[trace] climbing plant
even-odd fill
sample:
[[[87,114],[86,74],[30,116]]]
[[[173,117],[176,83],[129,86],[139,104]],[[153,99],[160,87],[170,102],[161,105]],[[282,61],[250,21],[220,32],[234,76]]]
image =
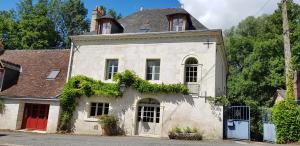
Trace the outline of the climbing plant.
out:
[[[4,102],[0,99],[0,114],[3,113],[5,106]]]
[[[272,120],[275,125],[276,129],[276,142],[279,143],[287,143],[300,141],[300,130],[299,132],[300,126],[300,108],[298,104],[296,103],[295,99],[293,77],[293,65],[292,63],[288,72],[287,86],[287,90],[286,97],[283,101],[281,101],[272,108]]]
[[[91,78],[87,77],[81,75],[72,77],[64,86],[62,93],[60,97],[60,102],[62,111],[60,117],[60,123],[59,130],[68,132],[72,129],[71,125],[71,121],[73,116],[73,112],[75,111],[77,103],[76,104],[76,99],[82,96],[88,96],[86,97],[95,96],[102,96],[115,98],[123,96],[120,90],[120,86],[124,83],[125,87],[132,87],[141,93],[177,93],[188,94],[188,88],[182,84],[168,84],[170,85],[162,84],[153,84],[146,80],[144,80],[139,77],[132,71],[127,70],[123,72],[116,74],[114,78],[115,83],[106,83],[99,81],[97,81]]]

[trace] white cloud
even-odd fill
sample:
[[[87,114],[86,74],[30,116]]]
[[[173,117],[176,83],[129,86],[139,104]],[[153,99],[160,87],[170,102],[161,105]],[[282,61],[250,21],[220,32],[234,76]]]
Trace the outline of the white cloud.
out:
[[[279,6],[277,5],[281,0],[178,0],[183,4],[185,9],[190,13],[197,19],[206,26],[211,29],[216,28],[226,29],[236,25],[242,20],[249,16],[258,16],[264,14],[269,14],[273,12]],[[300,0],[294,0],[295,2],[300,3]]]

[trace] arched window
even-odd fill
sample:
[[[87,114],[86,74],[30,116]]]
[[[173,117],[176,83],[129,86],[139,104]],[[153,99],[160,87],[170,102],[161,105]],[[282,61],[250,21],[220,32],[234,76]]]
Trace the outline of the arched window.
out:
[[[197,82],[198,80],[197,75],[198,77],[198,60],[196,58],[190,57],[192,58],[188,58],[185,62],[185,82],[188,83],[193,82]]]

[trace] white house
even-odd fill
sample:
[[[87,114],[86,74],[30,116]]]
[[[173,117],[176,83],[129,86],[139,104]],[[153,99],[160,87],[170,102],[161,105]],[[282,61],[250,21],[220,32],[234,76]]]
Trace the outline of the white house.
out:
[[[109,15],[103,16],[100,9],[98,7],[93,13],[90,33],[84,35],[72,36],[71,58],[69,72],[69,77],[79,75],[83,75],[106,82],[112,82],[113,74],[127,70],[133,71],[140,77],[154,83],[161,83],[168,84],[181,83],[187,85],[190,90],[190,95],[174,94],[142,94],[131,88],[126,89],[122,97],[115,99],[95,96],[91,97],[81,97],[78,101],[78,106],[74,114],[74,132],[82,134],[101,134],[101,129],[95,117],[104,114],[114,115],[118,117],[120,126],[124,129],[126,135],[130,135],[164,137],[168,136],[168,131],[176,126],[183,127],[189,126],[201,129],[205,138],[214,139],[221,139],[223,136],[223,107],[212,104],[208,102],[206,97],[210,96],[212,97],[221,96],[226,94],[226,81],[227,67],[222,35],[222,30],[209,30],[183,9],[176,8],[164,9],[145,9],[132,14],[120,20],[116,20]]]

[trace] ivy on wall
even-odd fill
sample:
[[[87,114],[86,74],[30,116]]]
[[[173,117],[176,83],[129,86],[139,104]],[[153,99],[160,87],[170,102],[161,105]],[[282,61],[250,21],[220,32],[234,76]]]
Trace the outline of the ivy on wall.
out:
[[[123,96],[120,90],[121,83],[128,87],[132,87],[141,93],[177,93],[188,94],[188,88],[182,84],[153,84],[146,80],[144,80],[137,76],[133,71],[125,70],[124,72],[116,74],[114,78],[115,83],[106,83],[99,81],[97,81],[91,78],[83,76],[76,76],[71,78],[65,85],[63,89],[62,93],[60,97],[60,102],[62,111],[60,115],[60,124],[59,129],[60,131],[71,132],[72,129],[71,124],[72,117],[77,105],[76,99],[82,96],[88,96],[86,97],[95,96],[102,96],[115,98]]]
[[[274,124],[276,128],[276,142],[281,144],[284,143],[300,142],[300,106],[296,103],[295,98],[293,82],[293,72],[291,68],[290,68],[288,73],[287,88],[286,98],[282,101],[281,101],[272,108],[272,121]]]
[[[4,112],[5,106],[4,102],[0,99],[0,114],[2,114]]]

